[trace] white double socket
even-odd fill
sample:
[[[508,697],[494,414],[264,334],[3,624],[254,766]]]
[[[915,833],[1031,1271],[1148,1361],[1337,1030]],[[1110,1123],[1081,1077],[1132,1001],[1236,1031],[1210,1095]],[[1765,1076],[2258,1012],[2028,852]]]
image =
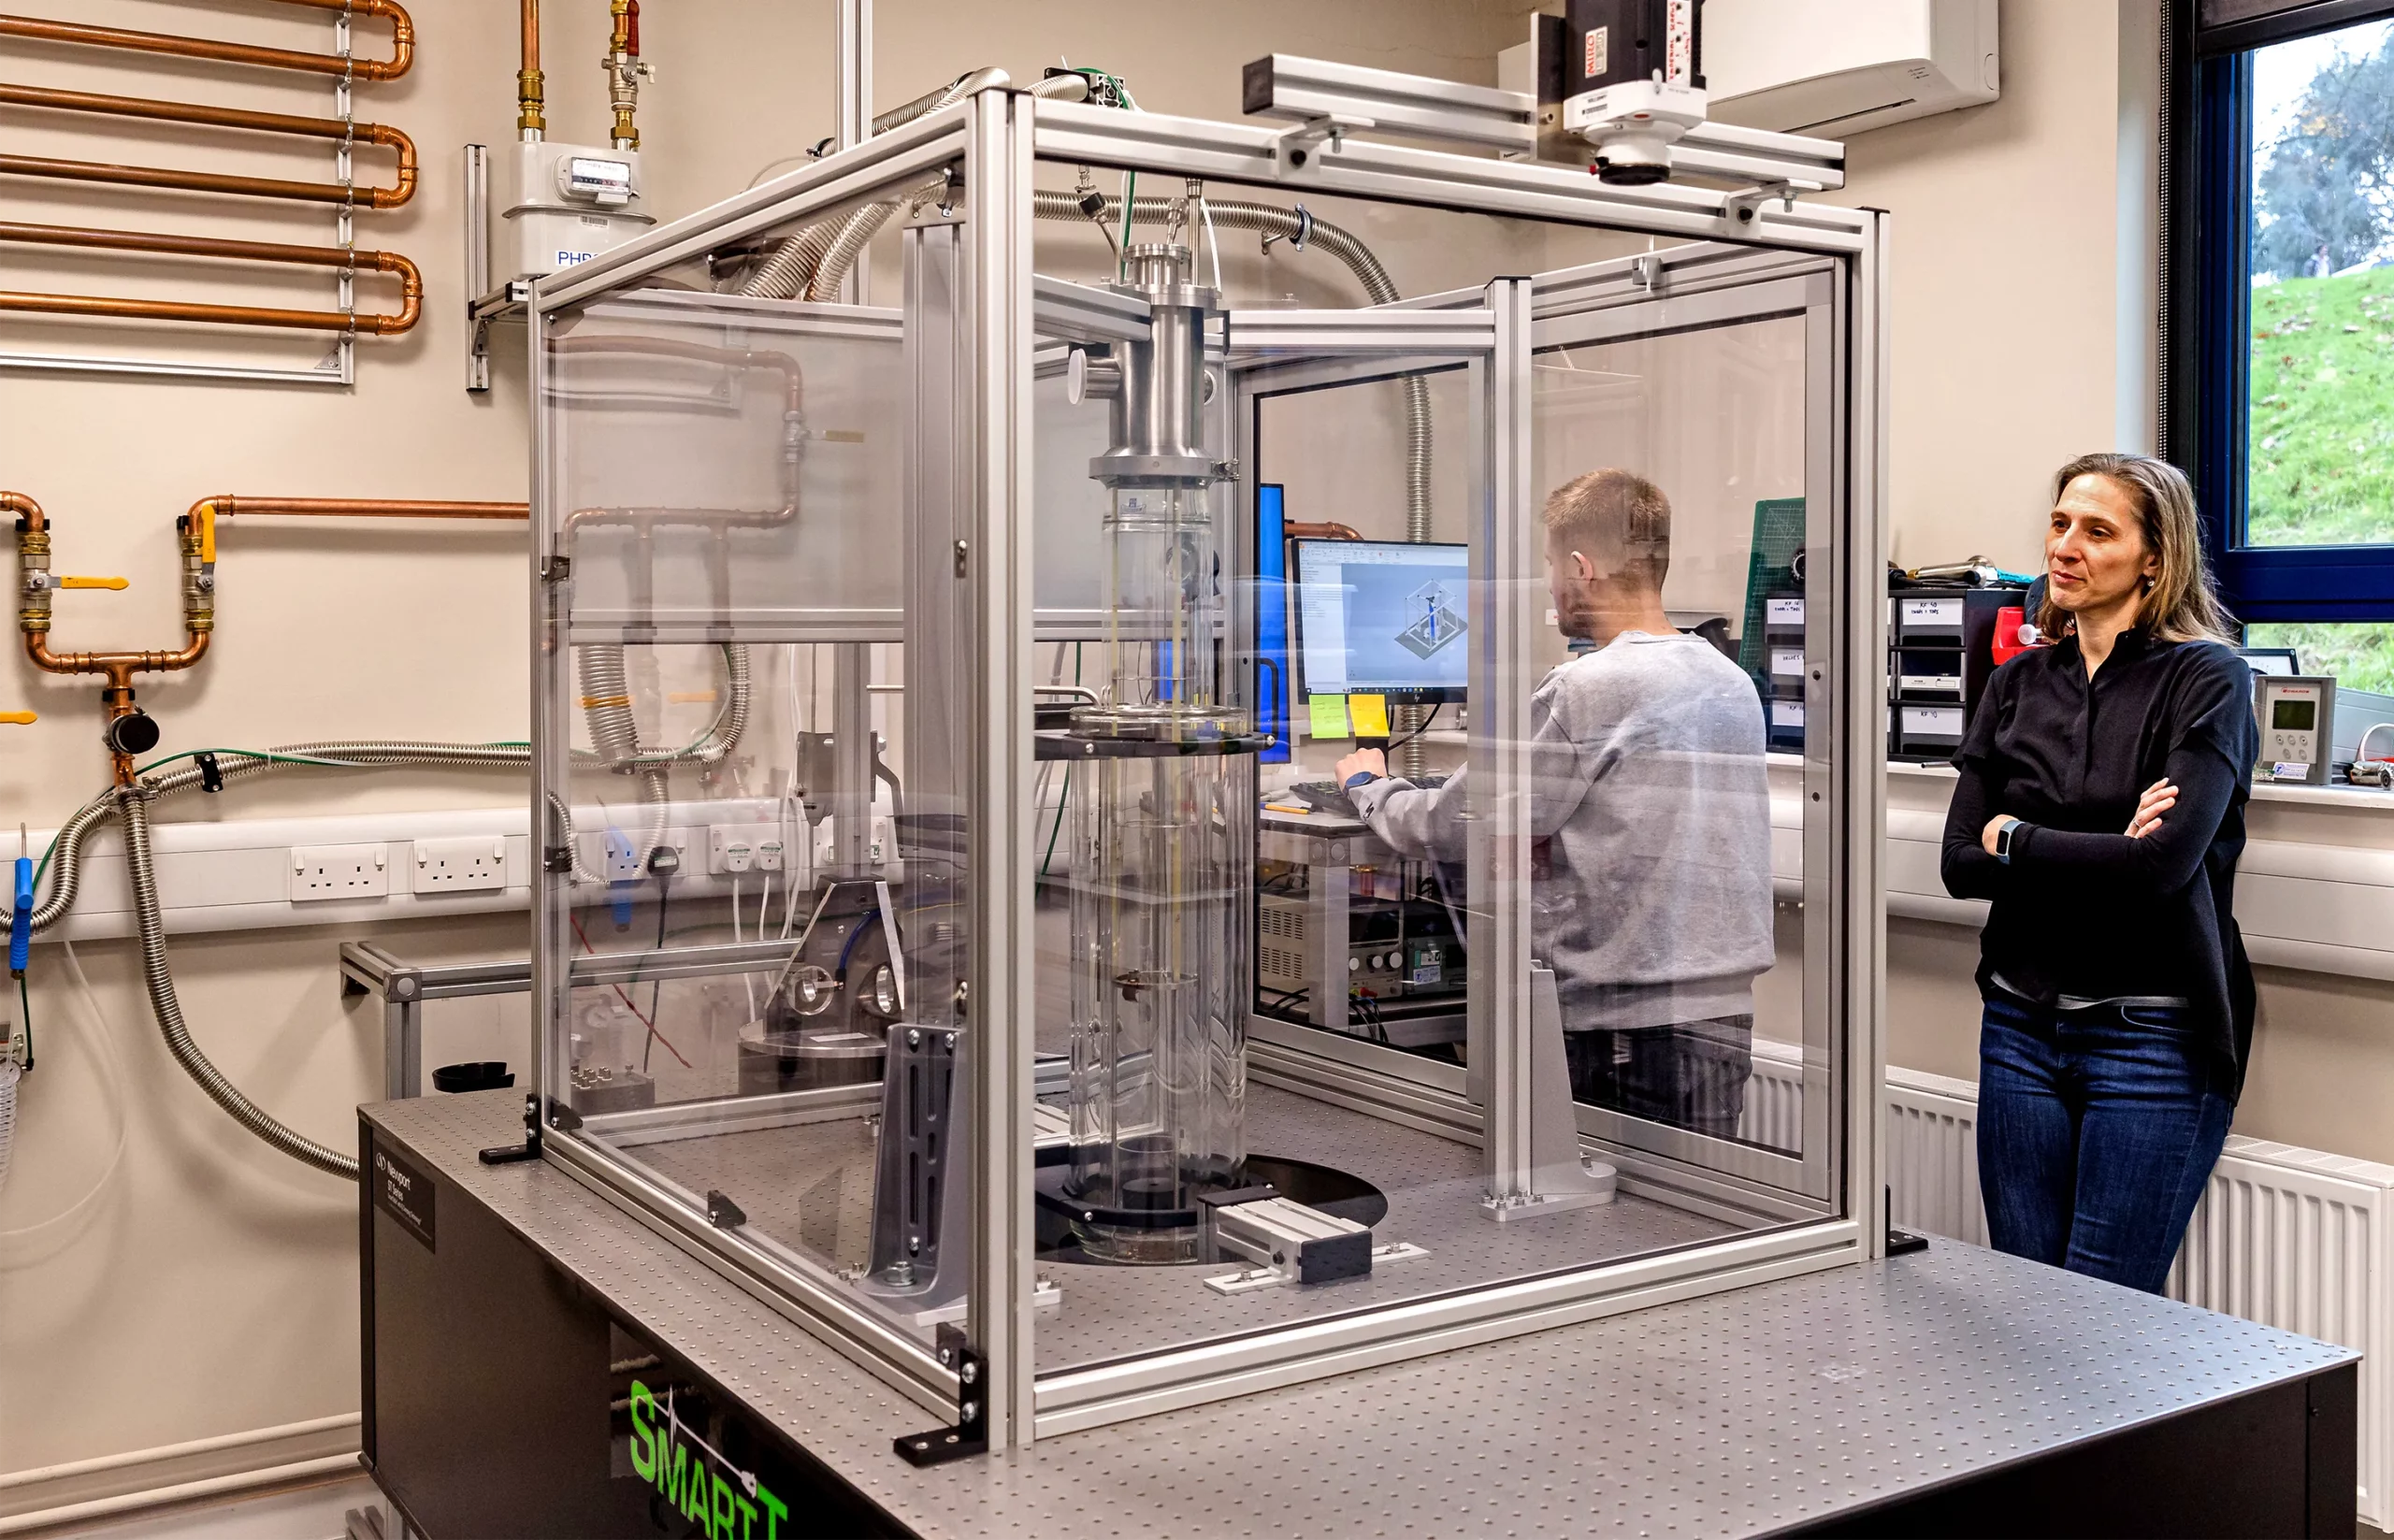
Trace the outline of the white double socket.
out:
[[[716,824],[709,827],[708,871],[711,875],[737,875],[749,872],[777,872],[786,869],[787,849],[784,826],[777,823]]]

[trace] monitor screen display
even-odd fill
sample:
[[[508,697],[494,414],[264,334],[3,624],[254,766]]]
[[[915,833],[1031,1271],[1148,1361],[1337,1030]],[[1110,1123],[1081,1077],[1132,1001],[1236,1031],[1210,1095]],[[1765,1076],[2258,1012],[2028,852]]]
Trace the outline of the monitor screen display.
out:
[[[1468,549],[1464,545],[1301,540],[1295,545],[1295,606],[1303,684],[1310,695],[1380,694],[1416,700],[1463,700],[1466,688]]]
[[[2317,705],[2316,700],[2279,698],[2272,702],[2272,730],[2307,732],[2315,729]]]

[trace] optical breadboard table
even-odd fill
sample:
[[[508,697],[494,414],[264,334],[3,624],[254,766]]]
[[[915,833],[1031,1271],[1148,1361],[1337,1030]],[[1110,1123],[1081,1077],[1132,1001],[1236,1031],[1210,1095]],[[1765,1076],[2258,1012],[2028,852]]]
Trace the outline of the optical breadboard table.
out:
[[[562,1172],[539,1162],[485,1167],[475,1152],[520,1136],[520,1098],[503,1091],[384,1102],[361,1109],[361,1146],[371,1182],[397,1179],[413,1194],[399,1205],[361,1202],[365,1461],[416,1533],[786,1537],[871,1533],[955,1536],[1943,1533],[2353,1534],[2357,1353],[1953,1242],[1875,1264],[1837,1269],[1055,1438],[1017,1452],[916,1470],[895,1456],[890,1440],[935,1419]]]

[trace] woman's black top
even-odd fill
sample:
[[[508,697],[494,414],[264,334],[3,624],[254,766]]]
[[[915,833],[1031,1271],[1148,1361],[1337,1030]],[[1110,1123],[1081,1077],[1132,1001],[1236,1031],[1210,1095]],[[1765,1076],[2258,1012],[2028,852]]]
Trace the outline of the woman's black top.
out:
[[[1998,973],[2007,990],[2050,1007],[2060,998],[2184,997],[2231,1087],[2240,1087],[2254,1018],[2254,986],[2233,912],[2234,870],[2245,842],[2244,809],[2258,745],[2249,669],[2229,648],[2212,642],[2158,642],[2134,628],[2121,634],[2090,681],[2075,637],[2023,655],[1995,671],[1954,763],[1961,774],[1943,837],[1941,872],[1950,894],[1992,900],[1977,980],[1983,994]],[[2167,777],[2179,790],[2159,828],[2138,840],[2125,834],[2142,790]],[[2008,866],[1983,849],[1983,826],[1999,813],[2026,821],[2012,834]]]

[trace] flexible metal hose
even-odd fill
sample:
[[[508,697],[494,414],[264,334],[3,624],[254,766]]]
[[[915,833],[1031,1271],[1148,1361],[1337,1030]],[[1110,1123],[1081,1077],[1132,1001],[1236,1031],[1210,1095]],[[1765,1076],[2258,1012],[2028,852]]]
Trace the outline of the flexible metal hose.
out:
[[[742,295],[778,298],[815,297],[836,290],[845,269],[899,205],[893,201],[865,205],[842,219],[821,222],[778,242],[738,291]],[[1006,70],[991,66],[965,73],[945,87],[874,117],[870,132],[876,136],[945,108],[980,90],[1010,83]],[[826,256],[844,242],[850,247],[840,262],[839,276],[826,285],[817,276],[829,266]]]
[[[329,1174],[354,1181],[358,1178],[358,1161],[296,1133],[251,1102],[209,1060],[192,1039],[181,1015],[166,954],[162,915],[156,889],[146,804],[148,790],[130,786],[117,792],[119,813],[124,825],[128,863],[145,980],[152,1010],[168,1050],[202,1089],[238,1123],[277,1150]]]

